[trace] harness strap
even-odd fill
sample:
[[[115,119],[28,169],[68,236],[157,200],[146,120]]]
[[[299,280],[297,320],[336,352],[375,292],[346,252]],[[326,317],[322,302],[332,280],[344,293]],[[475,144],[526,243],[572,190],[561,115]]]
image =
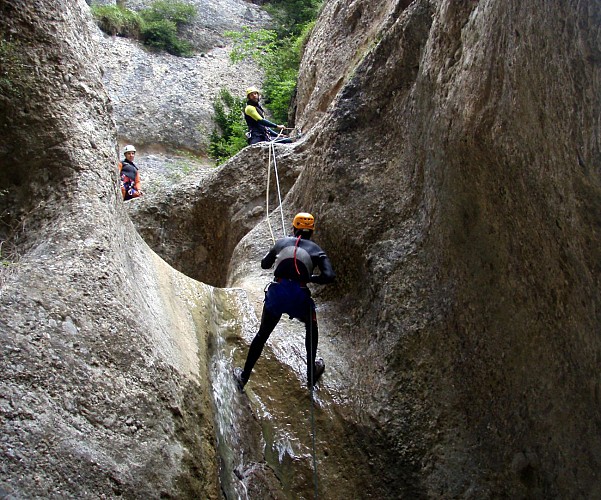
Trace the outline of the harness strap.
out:
[[[301,237],[301,235],[300,234],[297,238],[295,245],[293,257],[296,273],[300,276],[301,274],[298,267],[296,255],[297,255],[297,250]]]
[[[293,280],[287,278],[283,278],[279,277],[278,278],[274,278],[274,282],[278,283],[282,283],[284,281],[293,281],[298,283],[302,288],[306,288],[307,284],[306,282]]]

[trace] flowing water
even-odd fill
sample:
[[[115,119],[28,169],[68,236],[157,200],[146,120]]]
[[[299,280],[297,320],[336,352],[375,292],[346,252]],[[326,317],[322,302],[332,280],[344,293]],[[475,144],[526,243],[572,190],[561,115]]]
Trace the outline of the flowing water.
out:
[[[212,289],[208,330],[213,334],[210,343],[210,368],[222,493],[229,500],[253,498],[299,499],[341,495],[355,491],[353,474],[341,481],[342,462],[353,461],[361,455],[355,450],[351,456],[336,450],[348,447],[348,435],[333,409],[333,402],[328,390],[318,387],[315,393],[315,404],[311,404],[311,395],[306,388],[304,354],[304,327],[300,322],[283,319],[270,338],[244,392],[239,394],[232,374],[234,367],[243,365],[250,341],[255,334],[258,324],[255,311],[251,305],[245,292],[240,289]],[[324,346],[327,354],[327,340],[324,334]],[[316,448],[312,440],[316,431]]]
[[[244,435],[242,426],[246,419],[241,401],[241,396],[238,392],[232,376],[233,364],[233,353],[236,348],[237,339],[241,338],[240,332],[241,328],[252,328],[252,312],[249,307],[246,312],[242,306],[241,291],[214,289],[212,293],[210,322],[209,330],[214,333],[211,354],[211,375],[217,437],[217,444],[220,461],[220,477],[223,493],[227,499],[245,499],[249,498],[243,478],[244,460],[244,450],[248,444],[242,440]]]
[[[212,293],[209,330],[213,333],[210,354],[213,401],[215,410],[217,445],[220,461],[220,477],[223,494],[228,500],[254,498],[265,496],[277,498],[289,497],[291,491],[311,490],[311,457],[309,436],[298,437],[299,426],[305,435],[309,431],[308,412],[310,407],[307,390],[299,386],[299,380],[279,362],[275,361],[266,348],[258,373],[253,376],[252,389],[247,388],[243,394],[238,392],[232,374],[234,367],[242,365],[249,345],[243,340],[252,338],[257,326],[256,316],[243,291],[231,289],[214,289]],[[288,383],[295,388],[286,390]]]

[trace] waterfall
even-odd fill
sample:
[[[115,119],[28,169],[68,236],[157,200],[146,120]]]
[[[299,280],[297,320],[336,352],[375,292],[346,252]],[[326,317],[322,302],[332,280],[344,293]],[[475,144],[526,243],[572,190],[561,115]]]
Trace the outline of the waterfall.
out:
[[[244,458],[250,443],[245,428],[248,412],[246,397],[238,392],[232,375],[234,352],[242,347],[239,343],[242,337],[240,333],[241,329],[253,329],[256,318],[241,290],[212,289],[212,295],[209,331],[213,332],[210,362],[212,396],[215,408],[215,417],[217,444],[220,463],[220,480],[223,493],[228,500],[249,498],[244,480]]]

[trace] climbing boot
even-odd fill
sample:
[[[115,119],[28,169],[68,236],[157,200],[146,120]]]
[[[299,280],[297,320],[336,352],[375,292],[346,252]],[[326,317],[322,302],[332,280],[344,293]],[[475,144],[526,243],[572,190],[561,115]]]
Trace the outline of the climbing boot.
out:
[[[315,363],[315,367],[313,373],[313,382],[312,384],[308,384],[310,388],[311,387],[314,386],[320,379],[325,370],[325,363],[323,359],[321,358],[316,358]],[[308,374],[308,380],[310,380],[310,374]]]
[[[236,383],[236,386],[239,392],[244,392],[244,387],[248,381],[243,378],[243,369],[239,367],[236,367],[233,372],[234,379]]]

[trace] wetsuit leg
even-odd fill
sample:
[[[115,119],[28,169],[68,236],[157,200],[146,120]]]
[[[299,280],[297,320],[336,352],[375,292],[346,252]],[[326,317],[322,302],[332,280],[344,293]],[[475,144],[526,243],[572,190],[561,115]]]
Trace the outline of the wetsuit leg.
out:
[[[310,383],[315,374],[314,375],[315,367],[315,361],[318,343],[318,325],[315,310],[311,310],[311,321],[304,320],[306,332],[305,343],[307,358],[307,382]]]
[[[274,315],[267,311],[265,307],[263,309],[260,327],[251,344],[249,350],[242,375],[242,379],[246,383],[250,377],[253,368],[261,354],[264,346],[275,327],[278,323],[282,315]]]
[[[251,131],[251,137],[249,143],[251,145],[258,144],[256,143],[268,141],[271,139],[267,133],[262,133],[259,131]]]

